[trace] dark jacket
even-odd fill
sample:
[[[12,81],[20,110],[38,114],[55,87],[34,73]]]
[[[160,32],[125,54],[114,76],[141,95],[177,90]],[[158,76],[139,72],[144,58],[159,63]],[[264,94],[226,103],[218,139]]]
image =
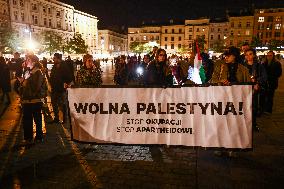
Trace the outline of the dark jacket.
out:
[[[158,62],[157,60],[153,60],[148,64],[145,75],[145,84],[147,85],[151,85],[164,86],[173,85],[173,78],[171,70],[167,64],[166,62]]]
[[[52,67],[49,80],[51,88],[51,92],[56,92],[60,93],[65,91],[64,84],[65,83],[69,84],[70,83],[71,83],[74,77],[72,72],[68,66],[65,62],[60,62],[58,66],[56,64]]]
[[[265,69],[267,74],[268,88],[271,89],[277,89],[278,87],[278,80],[279,78],[282,74],[282,70],[281,63],[275,60],[274,59],[269,65],[267,61],[263,63]]]
[[[29,77],[23,81],[20,92],[21,98],[24,103],[27,102],[31,101],[35,103],[40,101],[42,97],[41,94],[41,88],[43,83],[44,77],[40,69],[39,68],[35,68],[30,71],[28,70],[25,72],[29,72],[30,77]]]
[[[0,87],[1,87],[3,92],[11,92],[11,88],[10,71],[8,66],[5,62],[1,62],[0,65]]]

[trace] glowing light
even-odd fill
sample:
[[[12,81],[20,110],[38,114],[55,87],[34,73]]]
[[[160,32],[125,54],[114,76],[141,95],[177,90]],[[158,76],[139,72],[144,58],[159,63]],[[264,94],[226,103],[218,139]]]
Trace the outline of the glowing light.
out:
[[[144,71],[142,67],[138,67],[136,71],[138,75],[142,75]]]

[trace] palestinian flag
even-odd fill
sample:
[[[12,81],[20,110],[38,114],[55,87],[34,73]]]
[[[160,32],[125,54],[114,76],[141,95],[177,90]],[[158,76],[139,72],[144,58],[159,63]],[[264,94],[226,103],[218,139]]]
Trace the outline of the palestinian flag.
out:
[[[188,74],[188,79],[192,81],[197,84],[204,84],[206,79],[205,72],[204,68],[202,64],[202,59],[200,54],[200,50],[197,42],[195,42],[196,46],[193,50],[195,53],[194,63],[194,67],[189,67]]]

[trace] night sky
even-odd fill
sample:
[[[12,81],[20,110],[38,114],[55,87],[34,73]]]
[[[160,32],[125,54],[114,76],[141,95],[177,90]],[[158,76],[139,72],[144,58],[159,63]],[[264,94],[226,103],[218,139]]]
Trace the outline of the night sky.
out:
[[[193,19],[200,17],[209,17],[213,18],[220,17],[225,17],[225,10],[227,9],[232,12],[239,11],[241,8],[250,10],[251,4],[255,4],[255,8],[272,7],[280,7],[284,8],[284,0],[61,0],[61,1],[74,6],[78,10],[97,16],[100,21],[98,27],[101,29],[125,26],[125,27],[141,25],[142,22],[149,23],[154,20],[155,23],[165,21],[172,19],[176,20]]]

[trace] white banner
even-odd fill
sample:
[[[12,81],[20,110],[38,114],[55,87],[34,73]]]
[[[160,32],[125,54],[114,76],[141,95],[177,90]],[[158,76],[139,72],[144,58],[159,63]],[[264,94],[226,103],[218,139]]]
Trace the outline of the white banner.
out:
[[[176,88],[73,88],[68,89],[68,97],[70,110],[73,139],[78,141],[91,142],[137,144],[160,144],[192,146],[213,147],[238,148],[252,148],[252,87],[249,85],[237,85],[233,86],[188,87]]]

